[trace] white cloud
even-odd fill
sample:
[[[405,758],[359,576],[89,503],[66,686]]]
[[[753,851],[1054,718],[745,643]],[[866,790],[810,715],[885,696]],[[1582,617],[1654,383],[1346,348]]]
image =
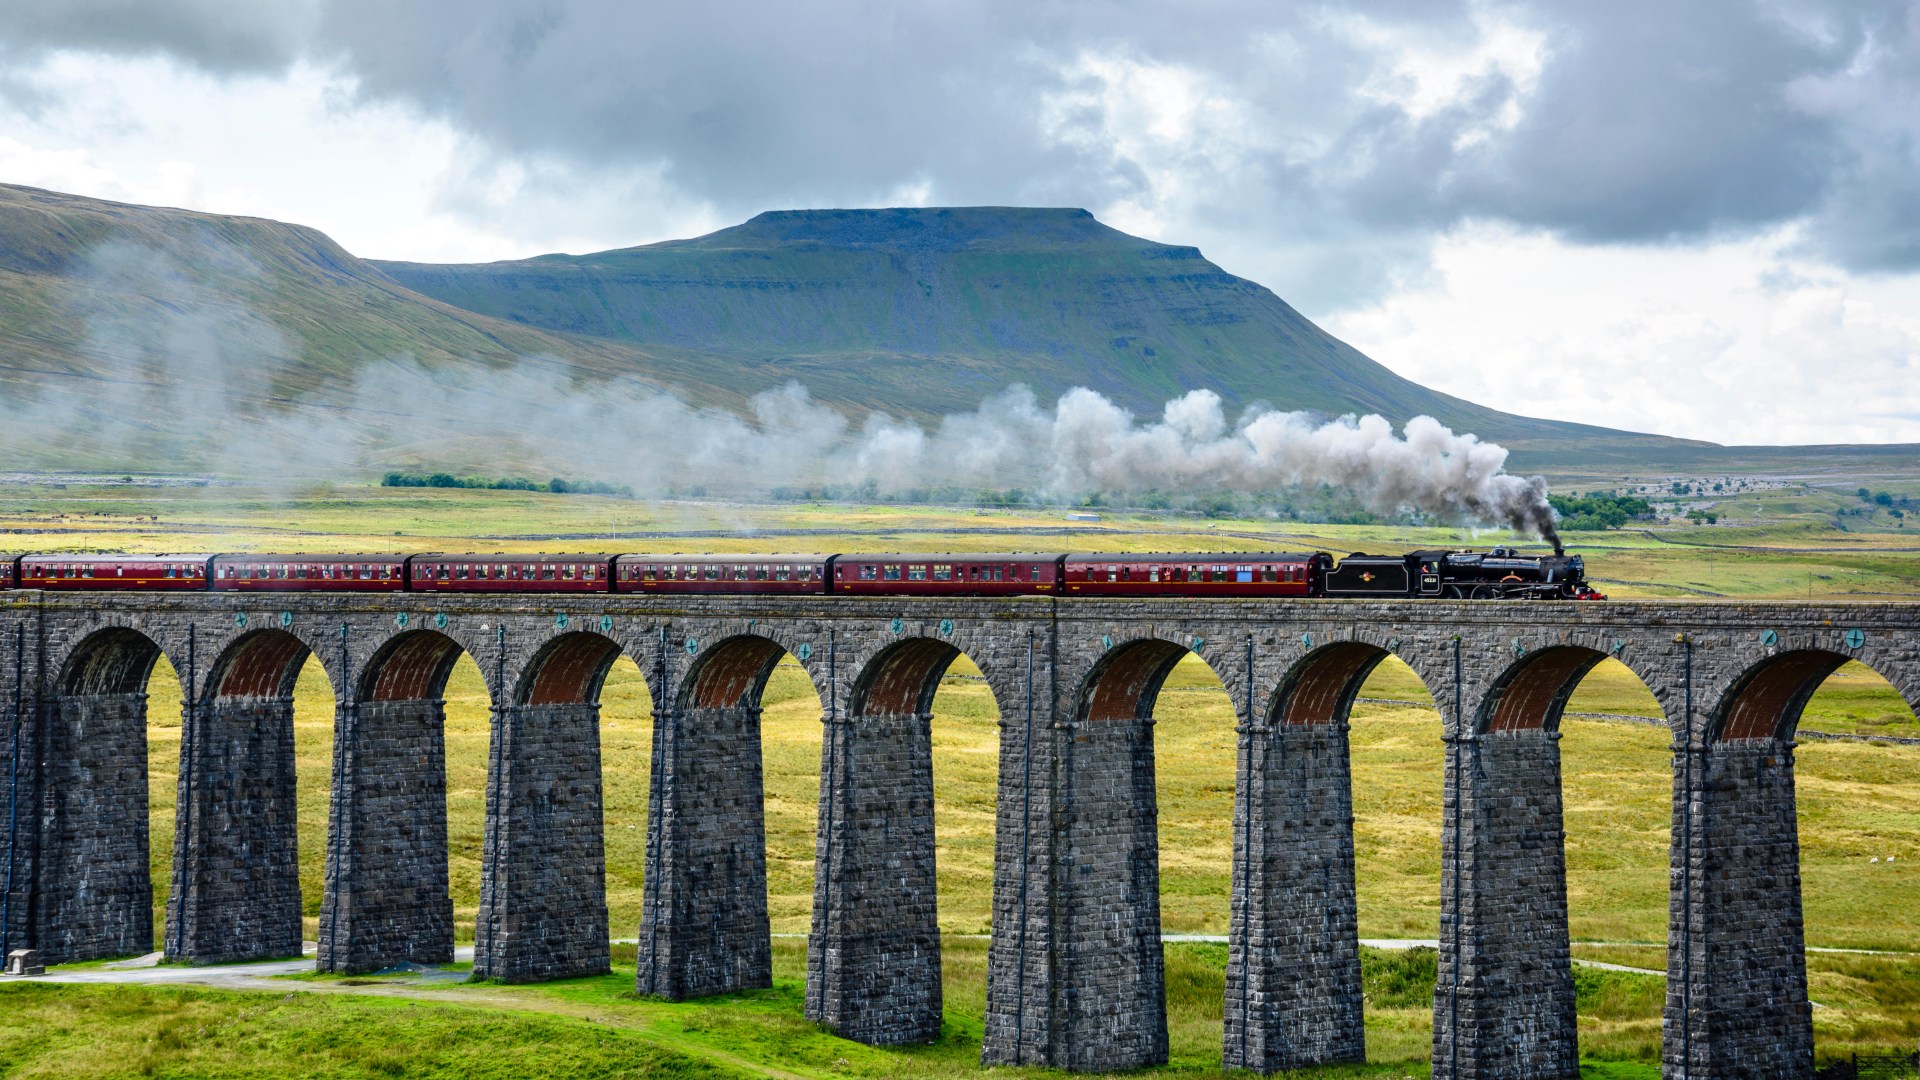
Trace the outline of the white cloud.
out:
[[[159,58],[121,59],[59,51],[16,77],[34,89],[32,109],[0,97],[0,180],[114,200],[280,219],[320,228],[357,255],[430,261],[482,261],[530,256],[558,249],[584,251],[686,235],[722,224],[709,209],[663,186],[656,169],[624,168],[581,173],[549,161],[503,158],[446,124],[397,105],[356,101],[350,76],[309,64],[296,65],[283,75],[214,77]]]
[[[1682,247],[1574,246],[1542,234],[1478,224],[1456,230],[1435,245],[1435,283],[1325,321],[1328,329],[1410,378],[1438,389],[1514,412],[1731,443],[1920,442],[1920,276],[1860,279],[1794,257],[1799,231],[1788,227],[1757,239]]]

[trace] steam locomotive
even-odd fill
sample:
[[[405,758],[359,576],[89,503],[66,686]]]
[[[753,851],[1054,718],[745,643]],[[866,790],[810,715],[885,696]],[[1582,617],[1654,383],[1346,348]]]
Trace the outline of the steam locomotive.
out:
[[[113,555],[43,554],[0,557],[0,588],[32,590],[275,592],[733,594],[915,596],[1019,596],[1312,597],[1507,600],[1604,600],[1585,579],[1581,556],[1525,554],[1507,546],[1483,552],[1431,550],[1392,555],[1305,553],[1084,553],[1002,554],[930,553],[799,555],[414,554],[410,555],[271,554]]]

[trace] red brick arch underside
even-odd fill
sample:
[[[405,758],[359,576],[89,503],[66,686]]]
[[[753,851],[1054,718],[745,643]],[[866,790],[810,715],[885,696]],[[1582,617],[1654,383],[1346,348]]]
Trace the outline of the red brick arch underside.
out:
[[[1308,655],[1290,673],[1274,697],[1270,715],[1271,723],[1290,726],[1321,726],[1343,722],[1348,715],[1353,701],[1370,673],[1389,654],[1379,647],[1359,642],[1343,642],[1324,647]]]
[[[213,697],[222,699],[290,697],[309,652],[307,646],[292,634],[282,630],[270,629],[248,633],[230,645],[216,662],[213,678],[210,683]]]
[[[929,713],[942,676],[960,652],[956,647],[935,639],[915,638],[890,646],[871,662],[863,673],[851,696],[849,710],[852,715],[899,716]]]
[[[758,707],[768,678],[785,653],[785,649],[773,640],[753,636],[739,636],[721,641],[699,656],[689,674],[681,692],[682,707],[701,708]]]
[[[620,653],[618,645],[609,639],[593,633],[575,632],[562,635],[551,642],[536,656],[526,677],[522,680],[519,703],[525,705],[596,704],[608,672]]]
[[[1557,730],[1567,702],[1588,672],[1606,658],[1606,654],[1586,647],[1564,645],[1550,647],[1528,654],[1505,671],[1484,700],[1478,716],[1477,730],[1488,733]]]
[[[1166,678],[1189,649],[1182,646],[1158,639],[1143,639],[1118,645],[1104,656],[1089,675],[1081,691],[1077,715],[1082,721],[1138,720],[1151,718],[1159,692]]]
[[[1847,662],[1847,656],[1819,650],[1797,650],[1773,656],[1752,668],[1737,681],[1717,709],[1709,729],[1713,741],[1736,742],[1791,738],[1808,700],[1829,675]]]
[[[143,633],[127,628],[112,628],[97,632],[83,640],[65,662],[58,683],[61,693],[66,696],[124,695],[144,692],[153,668],[162,653],[160,647]]]
[[[360,701],[396,701],[433,700],[443,697],[447,680],[463,649],[451,638],[432,630],[417,630],[398,635],[378,652],[362,674]]]

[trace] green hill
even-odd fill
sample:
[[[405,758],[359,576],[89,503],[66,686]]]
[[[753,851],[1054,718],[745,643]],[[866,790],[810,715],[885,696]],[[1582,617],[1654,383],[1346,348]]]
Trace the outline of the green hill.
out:
[[[213,317],[242,313],[281,334],[284,351],[268,350],[288,395],[324,389],[341,376],[369,363],[405,355],[429,364],[507,365],[541,353],[577,363],[585,370],[639,377],[647,367],[665,367],[664,358],[606,341],[562,338],[546,331],[478,315],[410,291],[315,229],[268,220],[129,205],[10,185],[0,185],[0,346],[14,377],[80,375],[124,359],[113,346],[127,344],[99,331],[102,323],[121,327],[136,319],[162,323],[180,314],[183,301],[205,301]]]
[[[796,380],[855,418],[876,409],[925,422],[1024,382],[1045,399],[1084,384],[1145,415],[1192,388],[1216,389],[1231,407],[1259,403],[1326,414],[1377,412],[1399,422],[1422,412],[1512,448],[1515,468],[1571,473],[1676,468],[1849,467],[1867,458],[1910,460],[1911,447],[1733,448],[1511,415],[1420,387],[1327,334],[1264,287],[1221,271],[1193,248],[1154,243],[1105,227],[1084,210],[983,208],[771,212],[708,236],[592,254],[474,265],[373,262],[356,258],[317,230],[271,221],[129,205],[0,184],[0,416],[15,432],[4,444],[15,468],[218,467],[252,419],[366,415],[370,398],[392,423],[358,459],[365,464],[467,466],[517,463],[484,424],[412,424],[406,395],[379,393],[396,364],[471,387],[502,371],[533,372],[589,395],[611,385],[669,389],[695,405],[739,410],[749,395]],[[146,443],[93,435],[118,426],[169,433]],[[39,415],[44,430],[23,435],[23,416],[52,401]]]

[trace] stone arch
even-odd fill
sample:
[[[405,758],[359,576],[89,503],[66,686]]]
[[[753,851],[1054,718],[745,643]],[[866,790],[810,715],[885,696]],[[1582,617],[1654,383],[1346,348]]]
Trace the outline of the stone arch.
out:
[[[1161,638],[1140,638],[1116,644],[1097,660],[1076,690],[1073,706],[1073,717],[1076,724],[1123,720],[1150,721],[1160,691],[1167,677],[1183,657],[1193,651],[1187,646]]]
[[[843,1036],[871,1044],[922,1043],[939,1038],[942,1018],[941,947],[938,917],[932,739],[933,702],[944,674],[963,651],[958,645],[933,637],[909,637],[889,644],[867,659],[851,681],[845,712],[828,711],[821,763],[822,775],[815,867],[815,893],[808,955],[807,1016]]]
[[[318,970],[345,973],[371,972],[399,963],[447,963],[454,957],[454,919],[450,880],[445,692],[452,669],[467,650],[455,637],[430,629],[412,629],[386,637],[350,677],[350,691],[338,697],[325,881],[318,928]],[[489,697],[498,702],[499,689],[488,679]]]
[[[125,626],[113,626],[93,632],[75,645],[63,662],[56,682],[57,692],[64,697],[85,697],[144,694],[148,679],[164,651],[156,641],[140,630]]]
[[[676,710],[741,708],[758,709],[768,679],[787,651],[784,646],[768,637],[752,634],[737,634],[700,650],[681,682]]]
[[[910,715],[929,712],[942,675],[961,653],[959,648],[942,640],[927,638],[909,638],[890,645],[868,661],[856,677],[848,698],[847,711],[850,716],[879,715],[887,716]]]
[[[1824,650],[1809,648],[1782,652],[1757,663],[1736,677],[1707,716],[1706,738],[1715,743],[1735,743],[1791,740],[1806,704],[1826,678],[1848,662],[1849,656]]]
[[[1390,654],[1386,649],[1363,641],[1351,640],[1324,645],[1297,661],[1282,678],[1268,705],[1267,713],[1270,724],[1288,727],[1328,726],[1345,722],[1355,698],[1371,673]]]
[[[154,939],[149,820],[148,729],[148,683],[165,650],[146,630],[123,624],[100,628],[79,639],[60,661],[45,712],[46,771],[40,778],[43,825],[35,867],[40,898],[31,913],[30,939],[50,964],[148,952]],[[184,701],[188,692],[186,671],[176,668]]]
[[[356,682],[355,699],[361,703],[436,700],[443,696],[448,677],[464,649],[458,641],[440,632],[431,630],[411,630],[395,635],[382,644],[364,666]],[[489,685],[490,692],[497,695],[500,689]]]
[[[1527,653],[1510,665],[1493,682],[1475,710],[1473,729],[1476,734],[1498,734],[1528,731],[1557,731],[1568,700],[1588,673],[1606,659],[1606,654],[1580,645],[1553,645]]]
[[[310,647],[296,635],[280,629],[263,629],[246,633],[228,643],[209,669],[204,697],[209,701],[245,698],[282,698],[291,696],[303,666],[312,653]]]
[[[670,675],[654,693],[673,702],[654,719],[646,866],[636,981],[639,992],[677,1000],[772,986],[772,956],[767,867],[766,795],[761,701],[775,669],[789,653],[788,644],[767,634],[737,629],[708,641],[689,635],[679,642],[691,658],[675,683]],[[800,661],[809,685],[823,703],[834,689],[817,678],[823,659],[814,643],[811,662]]]
[[[609,671],[621,654],[620,645],[608,638],[592,632],[574,631],[555,636],[541,647],[522,672],[513,699],[516,705],[524,706],[576,704],[598,706],[601,688]]]

